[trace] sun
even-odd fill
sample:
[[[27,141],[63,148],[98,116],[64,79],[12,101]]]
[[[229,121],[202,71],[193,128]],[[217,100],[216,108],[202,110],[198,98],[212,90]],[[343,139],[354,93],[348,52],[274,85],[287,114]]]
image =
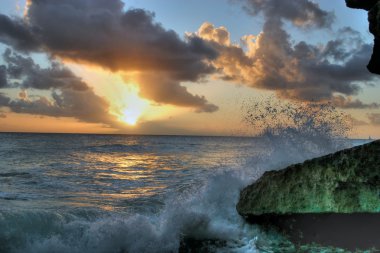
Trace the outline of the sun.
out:
[[[137,125],[142,116],[147,109],[149,102],[146,100],[139,97],[138,92],[138,88],[135,86],[130,86],[128,89],[123,92],[122,93],[122,98],[119,106],[118,113],[119,111],[118,116],[119,120],[131,126],[133,126]]]
[[[137,108],[128,108],[123,111],[123,115],[120,118],[120,120],[128,124],[128,125],[135,126],[137,123],[141,115],[141,111],[136,109]]]

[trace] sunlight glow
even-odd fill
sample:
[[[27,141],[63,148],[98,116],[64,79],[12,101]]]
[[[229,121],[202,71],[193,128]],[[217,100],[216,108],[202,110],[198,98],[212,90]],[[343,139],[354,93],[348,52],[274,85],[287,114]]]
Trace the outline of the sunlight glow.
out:
[[[128,87],[128,92],[125,92],[122,99],[120,108],[119,108],[118,112],[119,120],[128,124],[129,125],[133,126],[137,124],[142,115],[147,108],[149,104],[149,102],[148,101],[143,99],[138,96],[138,88],[132,85]]]
[[[140,116],[141,112],[138,110],[134,110],[134,108],[127,108],[126,110],[125,108],[124,114],[121,118],[121,120],[125,122],[130,125],[136,125],[137,122]]]
[[[69,62],[65,61],[65,64],[91,86],[97,94],[102,94],[110,103],[110,113],[118,118],[118,120],[126,125],[131,126],[135,129],[139,129],[139,124],[143,122],[162,121],[168,120],[170,118],[178,116],[188,112],[188,108],[177,107],[172,105],[164,105],[155,103],[139,96],[139,86],[134,75],[125,76],[125,73],[111,73],[100,68],[94,66]]]

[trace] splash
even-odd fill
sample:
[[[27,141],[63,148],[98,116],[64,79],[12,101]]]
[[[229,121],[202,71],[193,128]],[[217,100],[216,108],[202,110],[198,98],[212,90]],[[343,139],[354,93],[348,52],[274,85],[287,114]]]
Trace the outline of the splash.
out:
[[[104,253],[135,253],[197,252],[197,249],[203,252],[255,252],[255,245],[250,245],[249,241],[254,238],[252,228],[242,220],[235,210],[235,204],[239,194],[239,189],[244,185],[238,172],[225,171],[209,177],[206,183],[197,186],[197,192],[194,188],[183,194],[175,194],[167,199],[164,208],[156,214],[137,214],[127,215],[112,213],[99,213],[99,211],[83,212],[79,210],[68,212],[53,210],[25,210],[18,212],[10,211],[0,213],[0,225],[8,229],[0,229],[0,238],[7,238],[0,242],[0,252],[19,253],[23,252],[38,253],[48,252],[63,253],[70,252],[77,253],[81,252]],[[188,251],[192,249],[196,251]]]
[[[270,164],[270,166],[284,166],[296,162],[301,162],[307,159],[323,155],[345,148],[349,146],[348,136],[352,128],[352,124],[349,116],[338,110],[329,102],[319,102],[311,103],[292,101],[281,101],[273,97],[265,98],[257,101],[246,101],[242,107],[244,117],[243,122],[256,131],[258,137],[266,143],[266,157],[275,157],[276,164]]]

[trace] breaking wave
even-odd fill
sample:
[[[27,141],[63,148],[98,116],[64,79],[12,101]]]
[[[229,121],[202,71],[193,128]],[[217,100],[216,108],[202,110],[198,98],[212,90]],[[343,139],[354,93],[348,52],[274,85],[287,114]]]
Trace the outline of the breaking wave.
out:
[[[38,210],[19,207],[0,210],[0,252],[19,253],[23,252],[38,253],[77,253],[82,252],[107,253],[214,252],[260,252],[260,245],[265,244],[268,237],[257,227],[247,224],[237,213],[235,207],[241,189],[258,178],[266,170],[279,167],[337,150],[348,145],[346,137],[349,128],[346,124],[345,117],[328,104],[293,104],[270,100],[245,104],[245,122],[259,133],[252,141],[262,150],[258,155],[254,155],[239,169],[225,169],[205,175],[198,175],[204,180],[195,180],[191,186],[179,192],[174,190],[166,196],[163,205],[151,212],[143,213],[125,213],[114,211],[83,209],[79,208],[67,210],[63,207],[59,209]],[[117,144],[113,145],[90,147],[97,152],[117,152],[135,150],[144,151],[137,143],[134,147]],[[0,177],[23,177],[28,175],[19,173],[0,173]]]
[[[15,212],[11,210],[0,212],[0,252],[29,252],[33,253],[54,252],[58,253],[69,252],[111,252],[178,252],[179,248],[196,247],[191,244],[191,240],[202,242],[210,241],[204,247],[211,249],[217,246],[216,241],[223,242],[219,246],[217,251],[238,252],[240,248],[245,247],[244,252],[248,252],[246,241],[250,240],[244,232],[247,226],[236,213],[235,204],[239,194],[239,190],[245,183],[240,173],[224,172],[212,177],[196,191],[190,190],[186,193],[168,198],[163,209],[156,213],[147,215],[137,214],[124,214],[108,212],[88,211],[69,212],[54,210],[37,211],[25,210]],[[254,251],[254,247],[249,250]]]

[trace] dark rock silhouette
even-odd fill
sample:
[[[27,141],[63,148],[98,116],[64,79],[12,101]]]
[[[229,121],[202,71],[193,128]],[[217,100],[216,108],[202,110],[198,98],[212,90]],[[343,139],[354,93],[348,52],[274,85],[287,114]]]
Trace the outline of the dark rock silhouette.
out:
[[[351,8],[364,9],[368,11],[379,1],[377,0],[346,0],[346,5]]]
[[[367,67],[369,71],[376,74],[380,74],[380,0],[346,0],[346,5],[351,8],[363,9],[368,11],[369,30],[374,36],[374,44],[373,53],[369,63]]]

